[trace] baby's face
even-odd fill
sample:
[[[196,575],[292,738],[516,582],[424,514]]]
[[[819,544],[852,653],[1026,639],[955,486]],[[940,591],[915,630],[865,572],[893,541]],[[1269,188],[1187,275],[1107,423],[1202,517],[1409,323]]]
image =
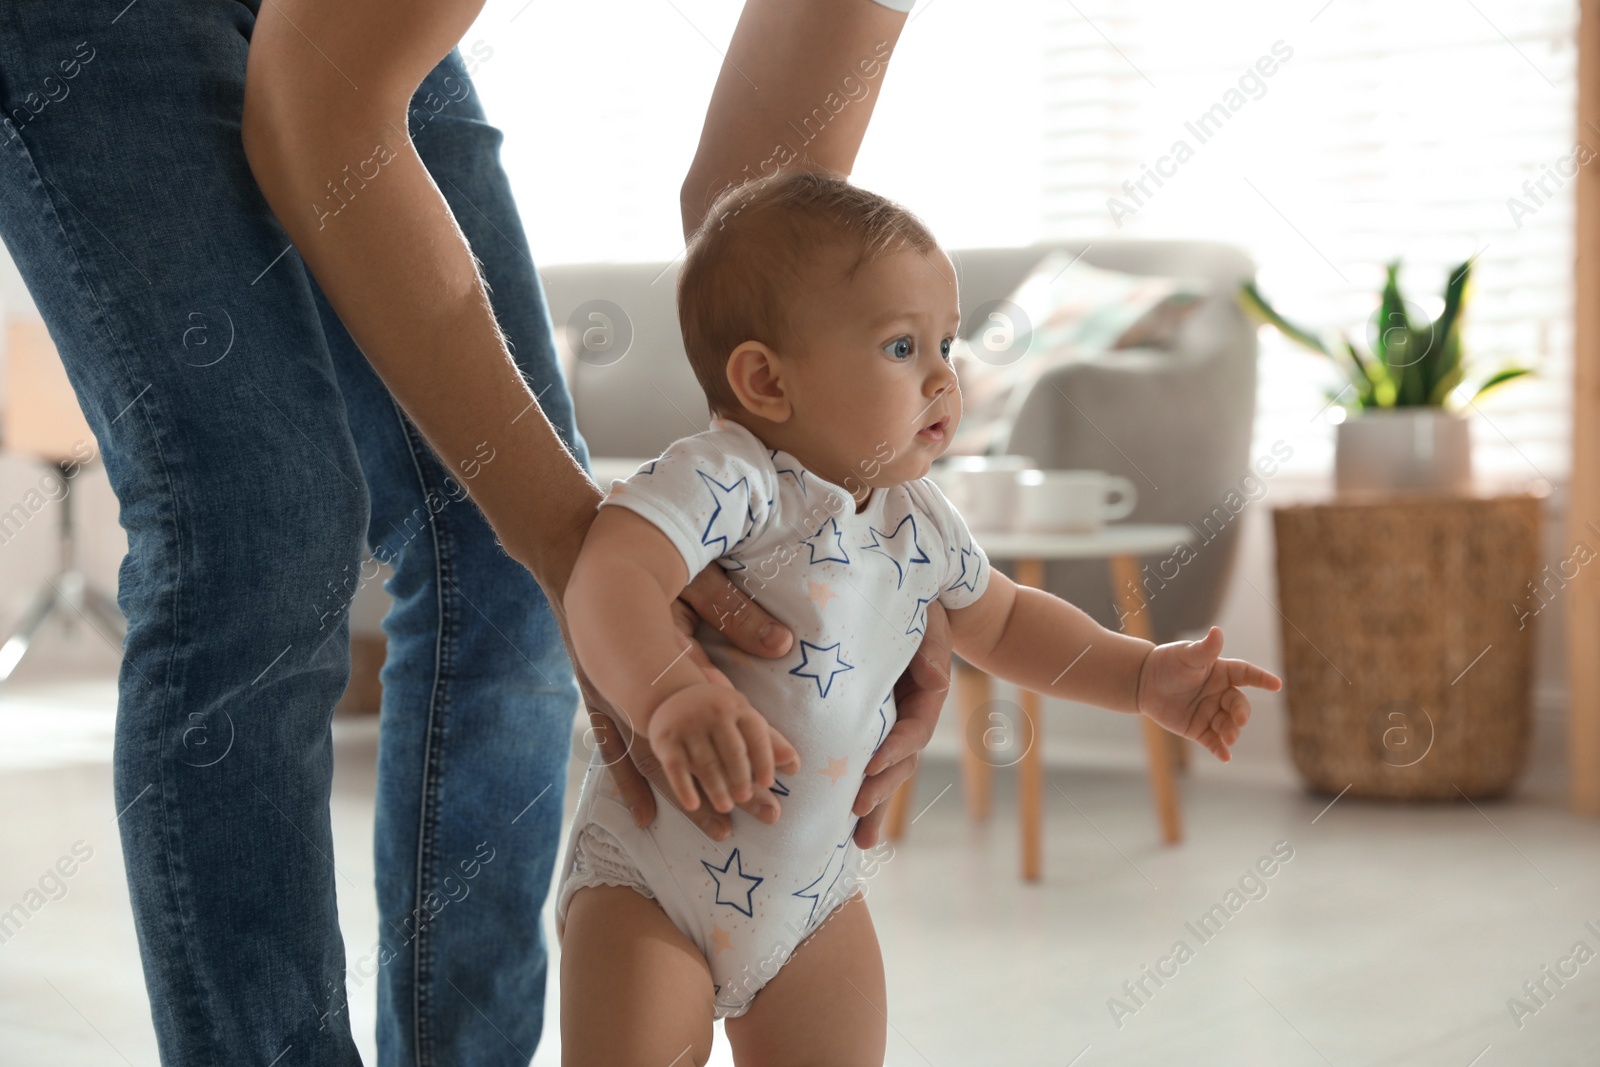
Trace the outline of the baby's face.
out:
[[[871,488],[891,486],[926,475],[932,462],[946,450],[962,415],[961,393],[949,359],[960,321],[956,275],[947,254],[937,248],[923,253],[909,247],[862,266],[849,283],[835,272],[818,272],[833,281],[804,294],[795,315],[797,359],[784,361],[793,417],[788,428],[799,448],[789,448],[818,474],[850,490],[859,503]]]

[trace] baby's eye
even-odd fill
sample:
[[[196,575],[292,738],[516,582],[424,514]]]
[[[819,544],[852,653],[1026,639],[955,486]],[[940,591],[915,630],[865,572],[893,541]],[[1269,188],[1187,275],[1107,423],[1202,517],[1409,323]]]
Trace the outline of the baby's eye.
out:
[[[948,362],[951,357],[951,351],[953,342],[953,338],[946,338],[941,341],[941,356]]]
[[[880,349],[898,360],[907,359],[913,354],[913,347],[911,339],[907,336],[901,336]]]

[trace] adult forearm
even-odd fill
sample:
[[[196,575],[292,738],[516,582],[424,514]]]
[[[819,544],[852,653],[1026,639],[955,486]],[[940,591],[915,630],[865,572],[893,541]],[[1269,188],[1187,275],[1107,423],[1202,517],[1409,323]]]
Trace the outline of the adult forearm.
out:
[[[467,243],[407,135],[407,108],[416,85],[460,37],[476,3],[386,4],[354,0],[338,5],[295,4],[291,14],[276,0],[263,6],[251,47],[243,131],[247,156],[262,192],[354,340],[444,463],[482,509],[509,552],[529,567],[552,594],[559,596],[601,494],[565,449],[509,355]]]
[[[685,236],[697,228],[716,195],[730,185],[773,172],[802,156],[846,176],[851,172],[886,73],[887,63],[907,16],[870,0],[746,0],[713,91],[697,152],[680,193]]]
[[[1137,712],[1138,677],[1146,656],[1154,646],[1151,642],[1104,628],[1076,606],[1040,590],[1020,585],[1003,631],[993,650],[974,663],[986,672],[1043,694],[1126,712]]]

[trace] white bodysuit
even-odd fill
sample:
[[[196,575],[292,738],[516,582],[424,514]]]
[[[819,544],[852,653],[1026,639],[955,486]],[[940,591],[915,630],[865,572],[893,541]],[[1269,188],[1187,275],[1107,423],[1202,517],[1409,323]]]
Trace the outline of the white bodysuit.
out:
[[[560,871],[555,921],[563,931],[567,904],[578,887],[627,884],[655,900],[705,955],[716,987],[715,1018],[740,1016],[790,953],[854,892],[863,875],[861,850],[850,840],[857,820],[851,810],[869,759],[896,719],[892,688],[920,644],[931,600],[956,609],[979,599],[989,579],[989,564],[962,519],[931,481],[922,479],[875,490],[859,514],[846,488],[824,481],[786,452],[768,449],[751,431],[730,420],[713,418],[709,430],[677,442],[629,478],[615,482],[603,504],[630,508],[659,528],[680,552],[691,577],[716,559],[762,608],[794,632],[792,650],[778,659],[750,656],[731,646],[715,628],[702,622],[695,636],[712,660],[801,756],[799,774],[777,773],[780,818],[771,826],[735,807],[729,838],[714,842],[656,790],[657,817],[649,828],[637,829],[595,751],[587,771]]]

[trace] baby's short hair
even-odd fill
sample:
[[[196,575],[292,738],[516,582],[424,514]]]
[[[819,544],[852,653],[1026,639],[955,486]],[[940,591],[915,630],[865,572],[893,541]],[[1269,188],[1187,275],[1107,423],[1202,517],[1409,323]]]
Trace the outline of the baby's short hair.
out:
[[[689,241],[676,292],[681,331],[689,360],[713,412],[735,411],[741,406],[725,375],[729,356],[742,342],[756,340],[780,350],[792,337],[792,321],[786,309],[804,278],[822,264],[819,252],[843,249],[856,254],[841,280],[850,280],[863,265],[906,248],[927,252],[938,247],[935,237],[918,217],[899,204],[856,186],[834,172],[808,164],[794,164],[773,174],[737,185],[720,194]]]

